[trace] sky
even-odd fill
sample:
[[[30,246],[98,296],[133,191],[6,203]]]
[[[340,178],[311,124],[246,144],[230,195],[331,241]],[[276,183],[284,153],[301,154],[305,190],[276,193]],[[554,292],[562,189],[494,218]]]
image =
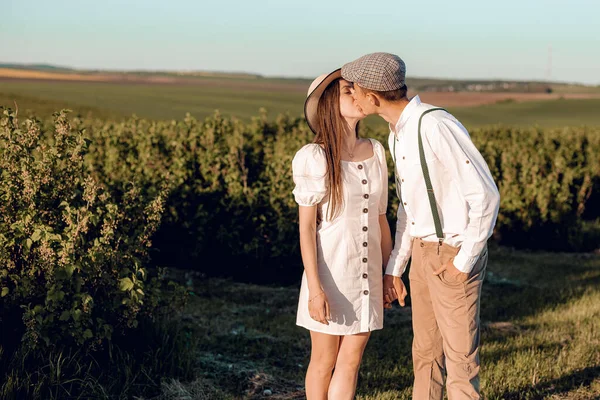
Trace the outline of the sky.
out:
[[[315,78],[369,52],[383,51],[397,54],[406,62],[408,76],[465,79],[549,80],[600,85],[600,0],[505,0],[501,1],[459,0],[452,1],[424,0],[343,1],[337,0],[216,0],[119,0],[0,0],[0,63],[45,63],[83,69],[139,70],[199,70],[255,73],[267,76]]]

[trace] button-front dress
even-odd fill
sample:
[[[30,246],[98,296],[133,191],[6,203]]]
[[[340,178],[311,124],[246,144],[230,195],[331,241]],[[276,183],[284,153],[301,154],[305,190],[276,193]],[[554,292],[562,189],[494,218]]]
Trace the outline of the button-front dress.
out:
[[[317,144],[307,144],[297,152],[292,162],[293,176],[295,187],[293,191],[296,202],[301,206],[319,206],[323,220],[317,227],[317,254],[318,272],[323,289],[328,299],[332,319],[327,326],[312,319],[309,314],[308,304],[309,294],[306,272],[302,278],[296,324],[313,331],[334,335],[350,335],[383,328],[383,289],[381,235],[378,216],[386,213],[388,194],[388,176],[384,147],[377,141],[370,138],[373,148],[373,156],[363,161],[342,161],[343,203],[341,211],[335,219],[328,220],[328,201],[327,168],[324,150]]]

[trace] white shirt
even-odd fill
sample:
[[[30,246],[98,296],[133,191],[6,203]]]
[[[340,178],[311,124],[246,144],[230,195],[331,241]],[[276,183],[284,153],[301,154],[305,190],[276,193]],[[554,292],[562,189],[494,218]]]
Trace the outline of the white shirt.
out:
[[[467,131],[461,123],[449,113],[441,110],[431,112],[424,116],[421,128],[424,150],[446,243],[461,248],[453,262],[457,269],[466,273],[471,271],[492,232],[497,218],[499,206],[499,193],[486,162],[473,144]],[[390,128],[389,142],[390,152],[394,151],[394,140],[396,140],[396,151],[395,158],[402,201],[398,209],[395,245],[386,269],[386,274],[401,276],[411,256],[412,241],[415,237],[436,242],[435,228],[419,157],[418,142],[418,123],[422,112],[435,107],[421,102],[419,96],[415,96],[404,109],[396,125]]]
[[[317,261],[319,278],[329,302],[332,319],[327,326],[310,318],[308,307],[309,294],[306,273],[302,277],[296,324],[310,330],[335,335],[349,335],[383,328],[383,278],[381,236],[379,216],[386,213],[388,194],[388,177],[384,146],[372,138],[373,156],[363,161],[356,162],[342,161],[342,179],[343,207],[339,215],[332,220],[327,220],[329,203],[328,199],[327,168],[324,150],[317,144],[308,144],[297,152],[292,162],[293,178],[296,186],[293,191],[296,202],[301,206],[318,206],[324,219],[317,227]]]

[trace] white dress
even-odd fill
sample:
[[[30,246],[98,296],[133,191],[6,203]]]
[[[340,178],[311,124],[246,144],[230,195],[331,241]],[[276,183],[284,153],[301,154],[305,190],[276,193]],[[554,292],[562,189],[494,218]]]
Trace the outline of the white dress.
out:
[[[386,213],[388,194],[388,176],[384,148],[377,140],[370,139],[373,146],[373,156],[361,162],[342,161],[343,207],[338,217],[331,221],[327,220],[328,196],[325,153],[319,144],[307,144],[297,152],[292,163],[295,188],[293,192],[296,202],[302,206],[319,205],[324,220],[317,227],[317,253],[318,271],[322,286],[329,302],[332,321],[325,325],[312,319],[309,314],[308,305],[309,294],[306,273],[302,278],[296,324],[313,331],[336,335],[349,335],[383,328],[383,272],[379,215]]]

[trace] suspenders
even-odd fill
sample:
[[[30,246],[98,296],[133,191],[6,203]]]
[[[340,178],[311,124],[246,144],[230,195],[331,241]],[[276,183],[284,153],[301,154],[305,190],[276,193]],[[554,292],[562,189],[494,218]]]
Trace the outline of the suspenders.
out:
[[[419,118],[418,127],[418,142],[420,162],[427,190],[428,197],[431,209],[437,238],[439,242],[439,246],[441,247],[444,237],[439,214],[437,207],[428,167],[426,161],[421,132],[422,119],[427,114],[431,112],[440,110],[447,111],[442,108],[433,108],[423,112]],[[394,136],[394,141],[392,158],[394,162],[394,169],[396,184],[396,191],[402,207],[402,201],[400,183],[398,179],[396,160],[396,146],[397,138]]]

